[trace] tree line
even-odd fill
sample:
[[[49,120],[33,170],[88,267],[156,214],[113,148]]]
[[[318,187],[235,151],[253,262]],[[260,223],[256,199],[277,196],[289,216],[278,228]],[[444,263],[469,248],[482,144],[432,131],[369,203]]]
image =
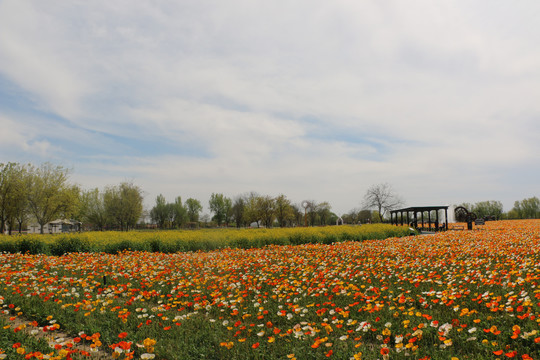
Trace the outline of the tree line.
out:
[[[160,228],[176,228],[197,226],[201,222],[206,224],[211,223],[217,226],[227,226],[246,227],[250,226],[279,227],[286,227],[303,225],[307,224],[311,226],[320,225],[328,225],[336,222],[338,216],[331,212],[331,208],[328,202],[305,201],[303,205],[294,204],[284,194],[274,197],[267,195],[261,195],[255,192],[251,192],[230,198],[221,193],[212,193],[208,202],[208,207],[213,215],[201,215],[202,205],[199,200],[190,198],[183,204],[180,196],[176,197],[175,202],[167,203],[163,195],[158,195],[155,204],[150,212],[150,219]]]
[[[42,234],[46,224],[58,219],[70,219],[78,221],[95,230],[117,229],[126,231],[132,229],[146,217],[158,228],[187,228],[198,227],[201,223],[209,225],[245,227],[249,226],[280,227],[329,225],[339,223],[353,224],[386,221],[389,211],[398,207],[403,203],[388,184],[373,185],[365,192],[363,208],[356,208],[340,217],[333,212],[329,202],[310,200],[295,204],[283,194],[277,196],[261,195],[255,192],[246,193],[230,198],[220,193],[212,193],[208,202],[211,214],[202,214],[203,205],[198,199],[188,198],[184,202],[180,196],[168,203],[163,195],[158,195],[152,208],[147,213],[143,208],[143,190],[130,182],[87,190],[69,182],[69,170],[61,166],[45,163],[39,166],[9,162],[0,164],[0,233],[22,232],[31,221],[37,223]],[[491,217],[495,219],[517,219],[540,218],[540,201],[536,196],[516,202],[511,210],[504,214],[501,201],[487,201],[459,204],[481,217]]]
[[[503,212],[503,206],[501,202],[492,200],[490,201],[483,201],[472,204],[470,203],[463,203],[458,206],[464,206],[467,210],[476,214],[478,218],[482,218],[495,220],[518,219],[536,219],[540,218],[540,199],[537,197],[530,197],[532,198],[527,198],[520,201],[515,201],[512,209],[507,212]]]
[[[98,229],[103,230],[107,225],[123,230],[127,230],[134,227],[137,223],[143,210],[143,202],[142,189],[127,181],[115,186],[108,186],[102,192],[97,189],[89,190],[82,190],[76,185],[70,183],[68,176],[69,172],[66,168],[46,163],[38,167],[31,164],[10,163],[4,164],[0,162],[0,234],[7,230],[9,234],[16,232],[22,232],[32,220],[39,225],[42,234],[46,224],[58,219],[72,219],[93,224]]]
[[[276,226],[293,226],[307,224],[312,226],[334,224],[338,216],[331,212],[331,207],[328,202],[305,201],[304,207],[292,203],[284,194],[274,197],[253,192],[237,196],[232,199],[220,193],[212,193],[208,206],[213,216],[202,214],[203,204],[197,199],[189,198],[183,202],[181,197],[177,196],[173,202],[167,202],[163,195],[157,196],[155,204],[148,213],[143,210],[143,190],[130,182],[123,182],[117,185],[108,186],[101,190],[97,188],[85,190],[69,182],[69,170],[61,166],[45,163],[39,166],[9,162],[0,164],[0,235],[6,231],[10,234],[23,232],[31,222],[38,223],[41,234],[45,232],[45,225],[58,219],[68,219],[77,221],[94,230],[131,230],[147,216],[158,228],[173,228],[198,227],[200,223],[213,223],[218,226],[231,226],[244,227],[253,225],[269,227]]]

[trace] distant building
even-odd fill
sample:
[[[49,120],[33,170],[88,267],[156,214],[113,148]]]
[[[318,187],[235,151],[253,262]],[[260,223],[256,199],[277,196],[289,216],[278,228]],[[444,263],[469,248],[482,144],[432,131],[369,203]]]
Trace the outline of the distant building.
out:
[[[82,229],[82,223],[78,221],[72,220],[65,220],[59,219],[45,224],[43,230],[44,234],[55,234],[76,232],[80,232]],[[28,229],[27,233],[30,234],[34,233],[39,234],[41,227],[39,224],[33,224],[29,226],[28,225]]]

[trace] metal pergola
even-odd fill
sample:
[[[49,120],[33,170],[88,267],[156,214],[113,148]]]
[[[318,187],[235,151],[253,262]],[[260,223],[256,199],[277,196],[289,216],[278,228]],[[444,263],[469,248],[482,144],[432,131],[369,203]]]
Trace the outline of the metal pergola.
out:
[[[394,225],[407,225],[421,230],[434,231],[444,231],[448,230],[448,210],[449,206],[419,206],[417,207],[409,207],[390,211],[391,217],[391,223]],[[444,210],[444,222],[440,223],[439,212],[440,210]],[[432,217],[432,212],[435,211],[434,217]],[[428,216],[425,216],[426,212]],[[427,220],[427,226],[425,225]]]

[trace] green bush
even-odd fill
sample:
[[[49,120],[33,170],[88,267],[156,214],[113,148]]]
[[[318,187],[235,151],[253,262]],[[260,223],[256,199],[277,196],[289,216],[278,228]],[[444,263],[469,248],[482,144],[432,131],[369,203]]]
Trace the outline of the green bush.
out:
[[[0,251],[11,253],[50,254],[59,256],[65,254],[75,252],[102,252],[114,254],[124,251],[143,251],[169,253],[189,251],[209,251],[228,247],[248,249],[276,245],[329,244],[344,241],[362,241],[372,239],[383,239],[394,237],[408,236],[412,234],[409,228],[382,224],[356,226],[342,226],[276,229],[215,229],[142,232],[97,232],[55,235],[40,235],[4,236],[0,237]]]
[[[63,236],[56,239],[50,246],[50,254],[58,256],[68,253],[79,252],[91,252],[92,249],[88,241],[84,239],[84,240],[78,237],[69,237]]]
[[[48,254],[49,252],[48,246],[43,242],[37,239],[33,238],[22,238],[18,243],[18,251],[22,253],[37,254]]]

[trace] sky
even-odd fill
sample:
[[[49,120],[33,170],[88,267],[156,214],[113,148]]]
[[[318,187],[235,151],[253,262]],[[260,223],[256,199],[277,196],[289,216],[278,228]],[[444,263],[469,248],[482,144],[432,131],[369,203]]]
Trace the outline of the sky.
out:
[[[263,195],[286,195],[294,204],[305,200],[328,201],[337,215],[362,207],[365,193],[371,185],[388,183],[407,206],[446,205],[492,200],[502,201],[505,212],[512,208],[514,201],[540,195],[540,2],[534,0],[510,1],[418,1],[275,0],[271,1],[221,0],[92,0],[0,0],[0,162],[51,163],[70,169],[70,180],[85,189],[101,188],[130,180],[144,191],[146,208],[151,208],[160,193],[171,203],[176,196],[199,199],[207,212],[211,193],[222,193],[230,198],[253,191]]]

